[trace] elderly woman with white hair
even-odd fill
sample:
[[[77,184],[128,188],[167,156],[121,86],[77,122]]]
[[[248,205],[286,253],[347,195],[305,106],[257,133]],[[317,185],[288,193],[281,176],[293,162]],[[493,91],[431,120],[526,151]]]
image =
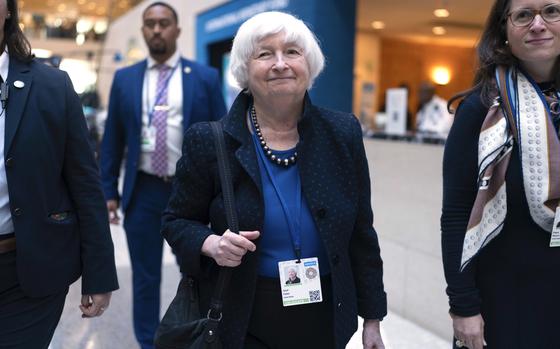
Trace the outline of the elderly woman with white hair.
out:
[[[180,257],[182,273],[195,280],[200,295],[199,304],[203,312],[208,308],[221,266],[235,268],[225,298],[219,332],[224,348],[344,348],[356,329],[358,315],[364,318],[363,348],[384,348],[378,323],[386,314],[386,299],[382,279],[382,264],[377,236],[373,227],[368,166],[358,120],[353,115],[313,106],[307,92],[324,66],[324,57],[314,35],[301,20],[281,12],[267,12],[256,15],[241,25],[234,40],[231,55],[231,72],[243,89],[228,113],[221,121],[232,175],[240,229],[239,235],[227,230],[212,132],[208,123],[195,124],[185,135],[182,158],[178,162],[174,189],[164,216],[163,235]],[[292,269],[302,278],[300,283],[286,283]]]

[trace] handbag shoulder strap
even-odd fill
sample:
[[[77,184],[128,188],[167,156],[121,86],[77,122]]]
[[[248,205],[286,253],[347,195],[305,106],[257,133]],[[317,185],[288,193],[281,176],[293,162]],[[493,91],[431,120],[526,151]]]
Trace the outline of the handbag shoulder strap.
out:
[[[222,125],[219,121],[214,121],[209,123],[211,125],[216,151],[217,161],[226,216],[229,230],[235,233],[239,234],[239,227],[230,168],[227,156],[224,138],[223,134]],[[223,298],[231,276],[232,269],[227,267],[220,267],[218,279],[211,302],[208,314],[208,318],[218,321],[222,319]]]
[[[233,232],[238,234],[239,232],[238,221],[231,175],[231,171],[226,151],[222,127],[221,123],[217,121],[210,122],[213,133],[220,179],[226,217],[229,229]]]

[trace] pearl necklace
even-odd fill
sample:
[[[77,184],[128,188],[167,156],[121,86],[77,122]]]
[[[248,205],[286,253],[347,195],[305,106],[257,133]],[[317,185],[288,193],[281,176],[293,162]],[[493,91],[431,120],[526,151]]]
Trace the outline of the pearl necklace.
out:
[[[297,152],[294,153],[293,156],[282,158],[272,153],[272,150],[268,146],[263,136],[258,123],[256,113],[254,106],[251,106],[251,120],[253,125],[260,144],[267,158],[272,162],[277,165],[288,167],[296,163],[297,159]]]

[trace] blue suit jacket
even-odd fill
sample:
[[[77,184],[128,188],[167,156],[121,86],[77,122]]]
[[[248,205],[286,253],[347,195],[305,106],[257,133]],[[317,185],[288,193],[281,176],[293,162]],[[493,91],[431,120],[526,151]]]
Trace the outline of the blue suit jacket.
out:
[[[123,211],[127,208],[134,188],[141,151],[140,139],[142,126],[142,94],[145,72],[147,68],[147,59],[136,64],[119,70],[115,74],[111,90],[106,125],[100,153],[101,175],[105,199],[121,199]],[[226,114],[218,72],[214,69],[181,58],[181,71],[183,95],[183,126],[185,131],[194,123],[202,121],[217,120]],[[124,184],[122,198],[118,195],[118,179],[125,148],[127,149]]]
[[[7,82],[10,90],[5,117],[4,156],[10,203],[17,245],[17,267],[18,277],[22,290],[30,297],[40,297],[62,291],[82,274],[82,292],[86,294],[104,293],[118,288],[112,245],[105,202],[101,188],[98,169],[88,141],[88,133],[80,102],[66,73],[35,61],[25,64],[11,57]],[[14,86],[15,81],[24,82],[21,89]]]
[[[380,319],[386,315],[386,299],[382,279],[382,262],[376,233],[373,228],[368,165],[363,144],[360,124],[353,115],[315,107],[306,99],[304,114],[298,125],[300,140],[297,150],[302,189],[328,256],[331,272],[336,348],[343,348],[357,328],[357,314],[367,319]],[[190,128],[185,137],[182,157],[178,164],[173,191],[163,218],[162,234],[180,257],[182,272],[198,280],[202,312],[206,313],[216,284],[219,268],[213,259],[201,255],[202,243],[211,234],[222,234],[227,228],[212,133],[208,123],[200,123]],[[246,117],[250,98],[242,92],[222,122],[234,189],[240,230],[262,230],[264,219],[264,205],[259,167],[252,137],[247,128]],[[225,349],[241,349],[250,318],[258,272],[258,253],[249,252],[243,258],[241,265],[235,268],[226,294],[220,335]],[[260,240],[256,240],[257,252]]]

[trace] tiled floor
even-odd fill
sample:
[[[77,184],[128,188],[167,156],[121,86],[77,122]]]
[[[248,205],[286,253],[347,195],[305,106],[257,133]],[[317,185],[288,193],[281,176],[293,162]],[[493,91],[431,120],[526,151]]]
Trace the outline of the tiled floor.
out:
[[[131,321],[131,275],[125,236],[121,227],[115,226],[112,230],[116,254],[116,260],[121,289],[114,293],[110,307],[101,318],[91,319],[81,319],[78,307],[80,299],[80,286],[79,282],[73,285],[69,292],[65,309],[61,320],[49,349],[114,349],[119,348],[134,349],[138,348],[133,335]],[[394,313],[390,313],[382,323],[382,333],[387,349],[450,349],[450,342],[442,339],[412,323]],[[162,309],[166,308],[175,292],[179,277],[179,273],[172,255],[167,247],[164,254],[162,290]],[[361,349],[361,332],[358,331],[347,346],[348,349]]]

